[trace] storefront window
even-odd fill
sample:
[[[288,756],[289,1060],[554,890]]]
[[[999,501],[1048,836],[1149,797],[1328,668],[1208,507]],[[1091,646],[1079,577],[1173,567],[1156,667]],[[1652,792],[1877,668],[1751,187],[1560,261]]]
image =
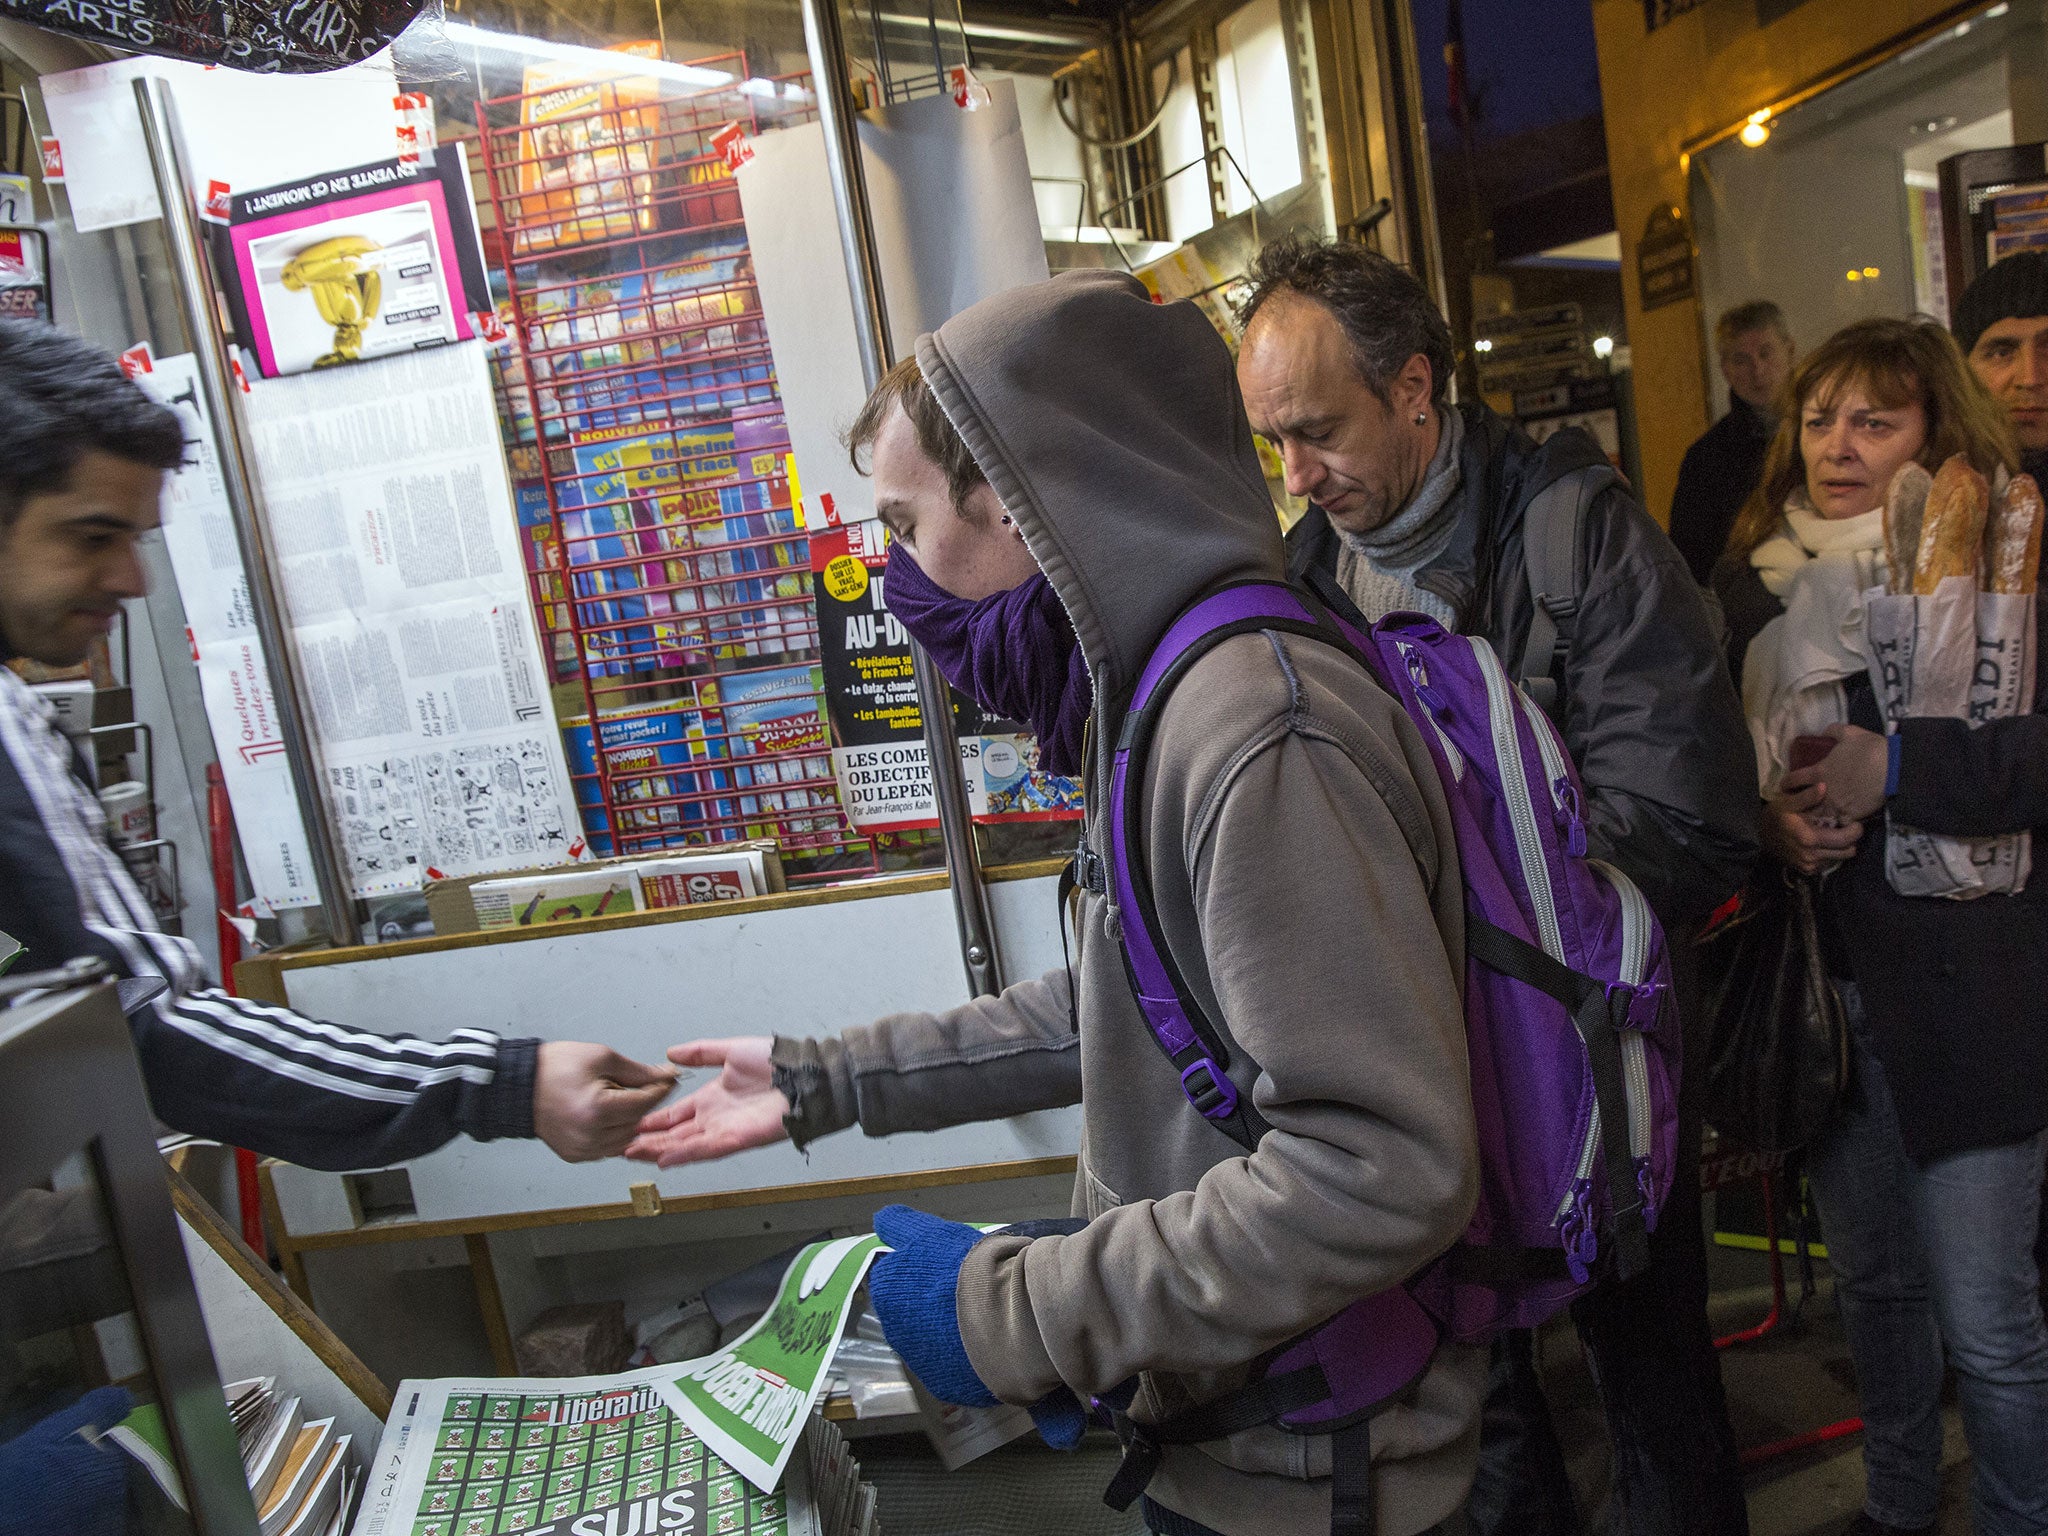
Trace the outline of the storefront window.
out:
[[[886,714],[903,735],[908,643],[879,606],[879,525],[839,526],[793,449],[752,230],[735,175],[752,145],[816,119],[800,12],[793,0],[685,7],[629,0],[599,10],[469,0],[402,39],[397,73],[268,78],[150,63],[49,75],[13,67],[31,134],[71,135],[82,154],[106,124],[128,136],[90,177],[38,188],[60,322],[117,351],[146,342],[195,411],[193,346],[132,109],[134,78],[168,71],[234,346],[251,389],[234,412],[246,437],[330,817],[358,900],[402,895],[449,868],[435,826],[452,832],[457,875],[772,840],[792,885],[943,866],[931,816],[876,814],[842,760],[856,721]],[[1206,12],[1176,38],[1157,141],[1127,153],[1126,129],[1155,104],[1121,97],[1096,24],[849,6],[843,16],[856,95],[868,108],[913,111],[980,80],[1016,94],[1028,178],[1051,265],[1132,264],[1168,297],[1195,296],[1229,333],[1223,301],[1263,227],[1305,205],[1291,6],[1280,0]],[[985,862],[1036,858],[1071,845],[1081,790],[1042,771],[1026,729],[962,712],[956,723]],[[313,905],[287,787],[272,786],[279,836],[250,876],[269,907]],[[818,205],[808,263],[821,283],[843,282],[831,208]],[[221,697],[261,696],[258,674],[224,680],[200,668],[217,746]],[[242,831],[266,824],[240,803],[256,764],[228,764]],[[873,777],[886,778],[923,749],[914,724]],[[463,759],[465,732],[481,719],[507,737]],[[471,581],[462,615],[435,609],[449,580]],[[290,117],[319,129],[306,143],[263,129]],[[1189,168],[1148,200],[1150,165]],[[1207,242],[1162,262],[1165,235]],[[1233,216],[1212,227],[1212,180]],[[1198,59],[1216,111],[1199,110]]]
[[[1271,199],[1298,186],[1302,179],[1300,146],[1296,128],[1296,82],[1288,49],[1282,0],[1253,0],[1218,23],[1217,93],[1223,140],[1242,172],[1225,178],[1225,206],[1232,215],[1247,210],[1259,199]]]
[[[1692,208],[1699,248],[1703,315],[1708,323],[1726,308],[1754,299],[1774,299],[1784,310],[1799,346],[1810,349],[1843,325],[1866,316],[1923,313],[1948,321],[1948,288],[1938,167],[1956,154],[2048,138],[2043,88],[2048,81],[2048,6],[2030,1],[1999,5],[1769,121],[1769,135],[1753,146],[1731,136],[1692,161]],[[1725,387],[1714,378],[1717,403],[1725,407]]]
[[[1174,51],[1171,61],[1155,67],[1153,85],[1155,98],[1165,102],[1157,137],[1162,175],[1173,173],[1163,189],[1167,222],[1167,237],[1177,244],[1211,228],[1213,217],[1208,178],[1200,163],[1206,150],[1191,48],[1184,46]]]

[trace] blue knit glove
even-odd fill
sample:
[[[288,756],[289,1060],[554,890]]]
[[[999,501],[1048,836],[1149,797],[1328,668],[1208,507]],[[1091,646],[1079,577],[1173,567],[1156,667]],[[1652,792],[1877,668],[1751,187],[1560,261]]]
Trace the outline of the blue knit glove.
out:
[[[870,1298],[887,1340],[926,1388],[941,1401],[968,1407],[993,1407],[999,1401],[973,1370],[959,1331],[956,1300],[957,1281],[966,1255],[985,1235],[971,1226],[926,1214],[900,1204],[877,1211],[874,1232],[891,1251],[878,1254],[867,1276]]]
[[[120,1423],[133,1410],[133,1400],[123,1388],[107,1387],[92,1391],[0,1447],[0,1536],[95,1536],[121,1527],[124,1517],[128,1460],[112,1443],[99,1447],[78,1432],[88,1425],[99,1431]]]
[[[870,1299],[888,1342],[928,1390],[942,1401],[973,1407],[994,1407],[999,1401],[975,1373],[960,1334],[957,1310],[957,1281],[967,1253],[986,1235],[973,1227],[894,1204],[876,1213],[875,1232],[892,1251],[878,1255],[868,1275]],[[1086,1429],[1086,1415],[1076,1395],[1062,1385],[1028,1409],[1042,1439],[1053,1449],[1073,1450]],[[1026,1223],[1006,1230],[1036,1236],[1079,1229],[1080,1223]]]

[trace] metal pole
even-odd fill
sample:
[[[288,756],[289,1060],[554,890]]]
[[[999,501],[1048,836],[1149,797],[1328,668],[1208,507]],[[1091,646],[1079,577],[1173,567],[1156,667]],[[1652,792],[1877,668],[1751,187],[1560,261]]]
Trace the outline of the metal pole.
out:
[[[858,123],[846,85],[846,54],[837,0],[802,0],[802,13],[829,174],[866,385],[872,390],[894,358],[859,144]],[[963,959],[972,995],[991,995],[1002,989],[1001,965],[964,786],[947,683],[921,647],[913,646],[914,670]]]
[[[137,79],[134,89],[162,208],[167,243],[207,405],[215,431],[224,486],[233,517],[238,548],[248,580],[250,606],[265,655],[288,767],[306,826],[314,876],[331,943],[348,944],[359,940],[354,900],[329,818],[293,658],[284,625],[260,502],[235,407],[228,357],[216,318],[214,293],[189,201],[168,82]]]

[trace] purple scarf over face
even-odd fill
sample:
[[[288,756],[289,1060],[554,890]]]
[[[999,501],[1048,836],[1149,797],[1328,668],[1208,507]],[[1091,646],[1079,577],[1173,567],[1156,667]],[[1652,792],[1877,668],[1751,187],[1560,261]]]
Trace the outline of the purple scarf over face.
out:
[[[956,597],[933,584],[902,543],[893,545],[884,578],[888,609],[929,654],[950,684],[991,713],[1028,724],[1039,739],[1042,769],[1057,776],[1077,776],[1082,768],[1084,730],[1092,705],[1092,685],[1077,638],[1050,582],[1041,572],[1016,587],[974,602]]]

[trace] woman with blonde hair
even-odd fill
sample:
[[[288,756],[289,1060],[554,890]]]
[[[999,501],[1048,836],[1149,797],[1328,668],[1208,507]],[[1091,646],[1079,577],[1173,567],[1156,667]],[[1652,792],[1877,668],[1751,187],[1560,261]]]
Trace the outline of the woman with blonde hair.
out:
[[[1962,901],[1900,896],[1886,883],[1882,814],[1927,831],[1971,837],[2048,826],[2048,713],[1971,725],[1962,719],[1907,718],[1886,736],[1862,655],[1863,593],[1885,581],[1884,498],[1894,473],[1911,461],[1933,470],[1957,453],[1997,484],[2017,463],[2009,425],[1945,331],[1928,322],[1880,319],[1851,324],[1814,351],[1794,374],[1761,484],[1739,518],[1716,575],[1758,757],[1765,861],[1819,881],[1823,959],[1850,1019],[1850,1090],[1806,1155],[1863,1402],[1867,1496],[1857,1533],[1932,1532],[1939,1504],[1943,1351],[1957,1373],[1964,1430],[1974,1458],[1973,1521],[1980,1536],[2048,1533],[2048,1350],[2034,1257],[2048,1111],[2048,877],[2015,895]],[[1796,765],[1794,742],[1821,735],[1834,743],[1818,763]]]

